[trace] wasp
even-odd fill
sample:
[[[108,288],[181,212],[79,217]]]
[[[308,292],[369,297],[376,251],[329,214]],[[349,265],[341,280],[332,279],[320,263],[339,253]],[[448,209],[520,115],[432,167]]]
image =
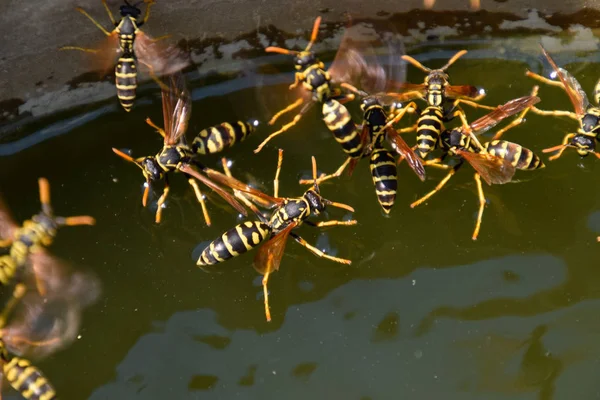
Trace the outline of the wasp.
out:
[[[439,143],[439,139],[445,123],[459,116],[464,124],[466,121],[463,109],[458,104],[466,104],[478,108],[493,110],[495,108],[476,103],[484,97],[484,93],[479,94],[478,89],[470,85],[450,85],[448,75],[445,71],[461,57],[466,54],[468,50],[461,50],[454,55],[443,67],[433,70],[423,65],[411,56],[405,55],[400,57],[425,72],[427,76],[422,84],[413,84],[404,82],[395,84],[401,93],[388,93],[388,95],[395,96],[399,102],[411,101],[396,111],[394,117],[387,122],[386,128],[400,121],[407,112],[418,112],[419,108],[412,99],[421,98],[426,99],[427,107],[421,111],[415,126],[402,129],[397,132],[402,133],[417,130],[417,142],[416,151],[419,156],[424,159],[434,150]],[[475,137],[471,138],[476,141]]]
[[[503,140],[493,140],[481,146],[472,141],[471,137],[484,133],[504,119],[532,106],[540,100],[535,96],[525,96],[508,102],[495,108],[495,110],[471,123],[451,130],[444,130],[440,137],[440,145],[444,153],[442,159],[447,156],[458,157],[458,163],[451,167],[449,172],[432,191],[411,204],[411,208],[417,207],[443,188],[443,187],[465,162],[469,163],[475,171],[474,179],[477,185],[479,201],[479,211],[472,239],[476,240],[480,230],[485,203],[481,178],[489,185],[509,183],[517,170],[533,170],[545,167],[541,159],[530,150],[517,144]]]
[[[318,215],[325,211],[326,207],[331,206],[354,212],[353,208],[347,205],[327,200],[321,196],[317,180],[317,172],[316,159],[312,157],[313,176],[314,182],[313,187],[307,190],[302,197],[294,198],[279,197],[279,176],[284,151],[280,150],[274,184],[274,196],[270,196],[239,181],[231,176],[230,171],[226,169],[227,176],[212,170],[208,176],[232,188],[240,198],[249,197],[253,202],[245,200],[258,218],[258,220],[244,222],[231,229],[209,244],[202,252],[197,262],[198,266],[204,267],[216,264],[237,256],[259,246],[262,242],[267,241],[259,248],[254,261],[254,267],[260,274],[264,275],[262,282],[264,295],[265,312],[267,321],[271,321],[267,285],[270,274],[279,269],[287,240],[289,236],[317,256],[340,263],[349,265],[351,261],[326,254],[308,243],[292,230],[305,223],[312,226],[321,227],[340,225],[346,226],[357,224],[355,220],[348,221],[330,220],[315,223],[307,219],[313,215]],[[252,202],[264,207],[269,207],[273,209],[269,217],[264,215]],[[224,168],[228,167],[224,159]]]
[[[175,47],[164,48],[155,42],[167,36],[154,39],[140,29],[147,21],[150,15],[150,7],[154,4],[154,0],[145,0],[132,4],[125,0],[125,4],[120,7],[121,20],[116,21],[105,0],[101,0],[115,28],[111,31],[107,30],[82,8],[75,9],[92,21],[107,37],[105,42],[98,48],[87,48],[72,46],[64,46],[59,50],[78,50],[95,54],[100,61],[100,65],[104,74],[114,63],[116,53],[120,54],[114,70],[118,98],[123,108],[128,112],[132,109],[136,95],[138,67],[138,63],[148,68],[152,77],[160,84],[162,83],[155,77],[159,75],[174,73],[184,68],[189,64],[189,60]],[[143,19],[139,20],[142,11],[137,6],[143,3],[147,4]]]
[[[233,196],[207,177],[199,172],[195,168],[206,173],[209,169],[196,160],[197,154],[204,154],[213,153],[231,145],[237,140],[241,140],[248,132],[254,129],[254,125],[249,123],[239,123],[234,126],[229,124],[222,124],[217,127],[202,131],[192,147],[188,145],[185,136],[191,111],[191,99],[182,74],[175,74],[168,77],[168,87],[162,87],[162,100],[164,124],[164,128],[160,128],[148,118],[145,122],[155,129],[164,138],[162,150],[154,156],[148,156],[135,159],[129,155],[113,147],[113,152],[126,160],[134,163],[141,169],[146,181],[142,204],[146,206],[150,188],[153,182],[164,181],[164,190],[157,203],[158,207],[155,216],[155,222],[160,223],[162,216],[162,209],[170,190],[168,177],[170,173],[179,171],[183,173],[194,190],[198,201],[201,205],[207,226],[211,224],[204,198],[196,179],[213,190],[243,215],[247,215],[246,210]]]
[[[600,159],[600,154],[595,151],[596,143],[600,129],[600,107],[590,105],[589,101],[585,92],[577,80],[566,70],[558,67],[554,61],[544,48],[540,48],[555,72],[561,82],[551,80],[530,71],[526,71],[526,75],[537,80],[553,86],[557,86],[563,88],[567,94],[574,108],[575,112],[563,111],[548,111],[532,108],[532,112],[542,115],[555,116],[566,116],[578,121],[579,127],[576,133],[570,133],[566,134],[561,144],[553,147],[541,150],[546,153],[559,151],[548,159],[553,160],[557,159],[561,156],[565,149],[569,147],[574,148],[581,157],[593,154]],[[598,104],[598,87],[597,86],[593,93]]]
[[[343,103],[355,99],[352,94],[344,94],[337,88],[333,88],[333,83],[341,81],[340,77],[347,72],[337,56],[330,69],[326,70],[323,62],[319,60],[311,49],[316,40],[321,20],[319,16],[314,23],[310,41],[303,51],[297,51],[276,47],[267,47],[265,51],[295,56],[294,66],[296,70],[294,83],[289,86],[290,90],[296,88],[301,84],[303,90],[299,99],[273,116],[268,125],[273,125],[282,115],[304,105],[291,121],[269,136],[255,149],[255,153],[259,152],[270,140],[294,126],[309,109],[316,103],[322,104],[323,119],[327,127],[348,156],[355,158],[360,156],[362,152],[362,144],[359,131],[353,121],[349,112]]]
[[[88,216],[59,217],[54,215],[50,202],[50,184],[45,178],[39,178],[38,183],[42,210],[20,226],[12,219],[4,205],[0,202],[0,237],[4,239],[0,241],[0,247],[5,248],[7,254],[0,256],[0,281],[1,285],[7,285],[13,281],[19,272],[31,262],[32,268],[40,293],[45,293],[51,277],[49,269],[51,265],[45,261],[47,255],[44,249],[52,244],[58,229],[64,226],[95,225],[95,218]]]

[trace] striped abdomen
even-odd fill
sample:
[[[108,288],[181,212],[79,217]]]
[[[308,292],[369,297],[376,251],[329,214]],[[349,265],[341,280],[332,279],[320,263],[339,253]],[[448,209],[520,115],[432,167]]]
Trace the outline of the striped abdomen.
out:
[[[238,121],[233,124],[225,123],[202,130],[194,139],[192,145],[192,152],[199,154],[212,154],[220,152],[227,148],[231,147],[236,143],[245,140],[247,136],[254,132],[255,128],[252,124],[242,121]]]
[[[342,147],[344,151],[349,157],[358,158],[362,156],[363,149],[360,134],[347,109],[344,105],[335,100],[329,100],[323,104],[322,110],[323,114],[323,119],[327,127],[333,134],[335,139]]]
[[[421,158],[425,158],[430,152],[434,150],[436,145],[438,142],[443,126],[442,120],[443,116],[442,109],[439,107],[433,107],[429,106],[421,114],[417,122],[417,153]]]
[[[134,57],[132,53],[124,53],[119,59],[115,68],[115,75],[117,94],[121,104],[126,111],[129,112],[133,106],[136,95],[137,81],[137,71]]]
[[[12,280],[15,275],[16,269],[18,265],[13,258],[9,255],[0,256],[0,284],[5,285],[9,284]]]
[[[512,165],[521,170],[533,170],[545,167],[541,159],[530,150],[514,143],[502,140],[494,140],[483,145],[485,151],[492,155],[503,158],[511,162]]]
[[[3,368],[4,374],[11,386],[25,398],[29,400],[49,400],[56,399],[57,397],[54,389],[43,375],[40,370],[33,366],[26,360],[14,356],[9,362],[5,364]]]
[[[270,236],[271,230],[267,224],[257,221],[249,221],[238,225],[226,232],[219,238],[210,243],[203,251],[198,260],[196,265],[203,266],[216,264],[237,256],[250,250],[258,245],[263,241]]]
[[[385,212],[389,213],[395,201],[397,189],[397,169],[395,160],[392,154],[385,148],[377,148],[373,150],[370,159],[370,168],[377,197],[380,204]]]

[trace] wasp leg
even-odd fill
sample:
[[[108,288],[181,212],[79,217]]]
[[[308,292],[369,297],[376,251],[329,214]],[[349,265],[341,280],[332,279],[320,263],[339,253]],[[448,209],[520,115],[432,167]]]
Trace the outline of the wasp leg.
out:
[[[152,127],[164,138],[165,136],[166,135],[164,130],[153,123],[153,121],[149,118],[148,117],[145,121],[148,125]]]
[[[274,197],[279,197],[279,177],[282,165],[283,155],[283,150],[279,148],[278,155],[278,159],[275,177],[274,180]]]
[[[197,199],[201,206],[203,213],[204,218],[207,225],[207,226],[211,226],[211,221],[208,213],[203,194],[202,193],[198,184],[195,179],[190,177],[188,180],[188,182],[192,187],[195,193]]]
[[[236,198],[240,200],[248,207],[254,212],[260,215],[262,214],[260,212],[256,207],[241,191],[234,189],[233,191]],[[228,162],[226,158],[222,158],[222,166],[226,176],[231,177],[232,177],[231,171],[230,170],[228,166]]]
[[[339,94],[341,95],[332,96],[331,99],[333,99],[337,101],[342,104],[352,101],[355,99],[355,95],[353,94]]]
[[[81,13],[89,19],[95,25],[107,36],[111,36],[111,33],[109,32],[99,23],[90,15],[84,10],[82,8],[78,7],[77,6],[76,10]],[[110,13],[112,19],[114,24],[114,19]]]
[[[427,200],[431,197],[437,192],[441,190],[443,187],[457,171],[461,164],[458,164],[452,168],[443,180],[439,182],[437,186],[430,192],[421,198],[411,204],[410,207],[413,208],[421,204]]]
[[[148,72],[152,80],[153,80],[158,84],[161,89],[161,90],[168,91],[171,89],[163,82],[161,80],[155,72],[153,66],[149,64],[138,59],[135,60],[139,62],[142,64],[147,68],[148,68]]]
[[[0,314],[0,328],[4,327],[9,316],[13,309],[24,296],[27,290],[25,284],[20,283],[15,286],[12,296],[8,301],[3,310]]]
[[[322,221],[316,223],[307,220],[303,222],[311,226],[318,227],[339,226],[349,226],[356,225],[358,221],[354,220],[342,221],[338,220],[334,220]]]
[[[86,225],[94,225],[96,221],[94,217],[88,216],[73,216],[71,217],[61,217],[55,219],[59,225],[71,226]]]
[[[326,254],[317,248],[311,245],[298,235],[292,232],[289,234],[300,244],[305,247],[314,254],[319,257],[325,258],[329,260],[344,264],[349,265],[351,264],[351,260],[344,259],[331,256]]]
[[[480,175],[476,172],[474,178],[477,186],[479,201],[479,208],[477,220],[475,228],[472,236],[472,240],[477,240],[481,225],[482,221],[483,214],[486,201],[483,191]]]
[[[146,207],[150,189],[150,182],[151,181],[147,180],[145,186],[143,195],[142,199],[142,203],[143,207]]]
[[[107,4],[106,0],[102,0],[103,5],[113,25],[117,26],[117,24],[111,11]]]
[[[395,131],[399,134],[402,134],[412,132],[416,130],[418,126],[419,125],[415,124],[409,127],[398,129]]]
[[[454,111],[452,119],[455,116],[459,116],[463,125],[463,131],[468,133],[473,143],[477,146],[480,151],[484,148],[476,136],[472,132],[466,119],[466,115],[462,109],[461,109]]]
[[[279,117],[288,112],[298,107],[303,103],[304,99],[300,98],[290,105],[276,113],[269,121],[268,123],[269,125],[273,125]]]
[[[13,242],[13,239],[11,238],[6,238],[8,239],[0,240],[0,246],[1,248],[5,248],[11,246]]]
[[[167,35],[160,36],[152,39],[151,42],[154,43],[158,42],[158,41],[166,39],[172,36],[171,34],[165,34]]]
[[[325,181],[330,179],[339,177],[350,163],[352,159],[352,157],[347,157],[347,158],[343,164],[332,174],[328,175],[321,175],[317,180],[317,184],[320,184]],[[298,182],[301,184],[313,184],[315,180],[311,179],[302,179]]]
[[[74,46],[64,46],[58,49],[61,50],[77,50],[92,53],[96,53],[99,51],[98,49],[86,48]]]
[[[140,26],[146,23],[149,18],[150,14],[150,10],[151,6],[156,2],[153,0],[144,0],[144,3],[146,3],[146,8],[144,17],[142,21],[138,26]]]
[[[268,270],[264,275],[263,279],[262,280],[263,292],[264,298],[265,314],[267,322],[270,322],[271,320],[270,310],[268,296],[268,288],[267,286],[270,273]]]
[[[386,125],[381,129],[384,130],[396,123],[399,122],[409,109],[417,109],[417,106],[415,102],[410,102],[409,104],[402,108],[400,110],[393,118],[388,121]]]
[[[534,79],[544,83],[548,85],[559,87],[564,89],[564,87],[561,81],[557,81],[550,79],[530,71],[526,71],[526,76],[527,76]]]
[[[442,164],[443,159],[440,157],[437,158],[433,159],[423,162],[423,166],[424,165],[446,170],[452,167],[446,164]]]
[[[531,107],[528,107],[521,112],[512,122],[503,128],[497,131],[492,140],[499,140],[505,132],[522,123],[526,114],[530,111]],[[536,96],[540,87],[536,86],[535,85],[532,91],[531,96]]]
[[[167,197],[170,190],[170,189],[167,177],[165,175],[165,186],[163,192],[163,193],[159,199],[158,198],[157,205],[158,207],[156,212],[155,223],[158,223],[157,224],[161,222],[162,211],[164,203],[165,202]]]
[[[497,108],[495,107],[489,106],[477,103],[475,102],[477,101],[484,97],[485,97],[485,93],[474,98],[474,100],[460,99],[455,100],[453,104],[454,107],[458,106],[458,104],[465,104],[471,106],[475,108],[482,108],[488,110],[494,110]]]
[[[300,111],[293,119],[290,123],[284,125],[277,131],[273,133],[258,146],[254,151],[254,153],[260,152],[265,145],[272,139],[282,133],[286,131],[296,124],[301,118],[303,114],[307,112],[313,104],[315,102],[311,101],[305,105]],[[295,108],[303,102],[301,99],[300,102],[296,101],[292,108]]]
[[[304,75],[300,72],[296,72],[294,76],[294,83],[289,86],[289,90],[291,90],[297,87],[300,83],[302,81],[305,79]]]
[[[537,107],[533,106],[529,109],[536,114],[543,116],[567,117],[568,117],[577,121],[579,121],[579,118],[576,113],[568,111],[558,110],[553,110],[551,111],[538,109]]]

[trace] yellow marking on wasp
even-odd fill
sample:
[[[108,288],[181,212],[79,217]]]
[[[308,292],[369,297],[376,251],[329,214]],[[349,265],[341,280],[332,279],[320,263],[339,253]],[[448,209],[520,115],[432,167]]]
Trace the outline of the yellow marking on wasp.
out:
[[[376,188],[376,193],[379,195],[383,196],[387,196],[396,194],[396,191],[392,191],[378,190]]]
[[[379,176],[375,178],[379,181],[395,181],[397,178],[397,176],[390,175],[388,176]]]
[[[135,78],[137,77],[137,73],[126,73],[116,72],[115,75],[119,78]]]
[[[230,147],[234,145],[236,141],[236,133],[234,128],[231,124],[227,123],[223,123],[222,125],[227,131],[230,137],[230,141],[229,146]]]
[[[217,252],[215,248],[215,244],[213,241],[210,245],[210,250],[211,254],[217,261],[222,262],[225,260],[221,258],[220,257]]]
[[[238,252],[234,250],[232,245],[229,242],[229,238],[227,234],[224,234],[222,238],[224,244],[229,253],[233,256],[238,256],[239,254]]]
[[[261,238],[260,234],[256,232],[252,232],[252,241],[254,245],[258,244],[260,242]]]
[[[122,90],[131,90],[136,89],[137,86],[135,85],[122,85],[117,83],[116,85],[117,89]]]
[[[211,133],[211,137],[208,141],[207,146],[210,154],[211,153],[216,153],[223,150],[224,146],[224,145],[220,132],[218,132],[215,128],[211,128],[217,131],[212,134]]]
[[[121,100],[134,100],[136,96],[132,95],[133,96],[126,96],[118,93],[118,98]]]
[[[251,240],[252,238],[248,238],[243,232],[241,227],[240,226],[236,226],[236,231],[246,249],[249,250],[253,247],[251,246],[255,243],[249,242],[249,239]]]

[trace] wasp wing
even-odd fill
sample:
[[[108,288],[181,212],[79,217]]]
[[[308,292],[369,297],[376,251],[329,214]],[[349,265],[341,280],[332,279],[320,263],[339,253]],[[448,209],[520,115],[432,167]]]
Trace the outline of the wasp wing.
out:
[[[11,239],[15,230],[19,227],[18,226],[11,216],[6,205],[0,195],[0,240],[4,240]]]
[[[417,175],[421,181],[424,181],[426,177],[426,172],[422,162],[420,158],[416,154],[413,150],[397,132],[391,127],[386,127],[386,134],[387,138],[395,149],[401,156],[405,158],[409,165]]]
[[[469,151],[459,150],[458,149],[457,154],[464,158],[486,182],[488,185],[497,184],[502,184],[510,182],[516,171],[515,167],[506,159],[485,153],[477,153]]]
[[[525,96],[523,97],[511,100],[504,104],[497,107],[494,110],[473,122],[469,126],[472,131],[475,135],[479,135],[487,131],[496,125],[502,120],[520,112],[525,109],[530,107],[539,102],[540,98],[536,96]]]
[[[134,51],[138,61],[149,69],[149,71],[157,77],[163,75],[169,75],[180,71],[190,65],[191,61],[188,53],[174,45],[167,46],[162,44],[145,33],[140,31],[136,35],[134,43]]]
[[[288,237],[291,231],[297,226],[297,222],[292,222],[284,229],[271,238],[260,247],[255,257],[253,265],[257,272],[263,275],[278,270],[283,256]]]
[[[179,73],[168,76],[167,83],[162,89],[162,103],[164,123],[165,135],[164,141],[166,145],[176,145],[181,137],[185,134],[188,124],[191,112],[191,99],[190,94],[187,88],[183,74]]]
[[[223,189],[210,179],[197,171],[188,164],[183,164],[179,166],[179,170],[195,178],[214,191],[228,203],[239,212],[243,215],[248,216],[247,211],[238,201],[234,196]],[[204,172],[207,173],[212,170],[208,169]]]
[[[586,94],[577,80],[564,69],[558,67],[554,61],[544,48],[544,47],[540,45],[542,51],[563,85],[565,90],[571,101],[574,107],[576,114],[580,116],[585,114],[586,110],[589,105],[589,101]]]
[[[450,85],[445,88],[445,93],[446,97],[455,99],[460,98],[474,98],[479,94],[479,90],[475,86],[469,85]]]
[[[283,204],[284,200],[283,198],[278,198],[270,196],[257,189],[253,188],[237,179],[226,175],[218,171],[208,168],[204,171],[209,178],[221,184],[242,192],[251,196],[254,200],[258,199],[259,204],[267,208],[271,208],[275,206]]]

